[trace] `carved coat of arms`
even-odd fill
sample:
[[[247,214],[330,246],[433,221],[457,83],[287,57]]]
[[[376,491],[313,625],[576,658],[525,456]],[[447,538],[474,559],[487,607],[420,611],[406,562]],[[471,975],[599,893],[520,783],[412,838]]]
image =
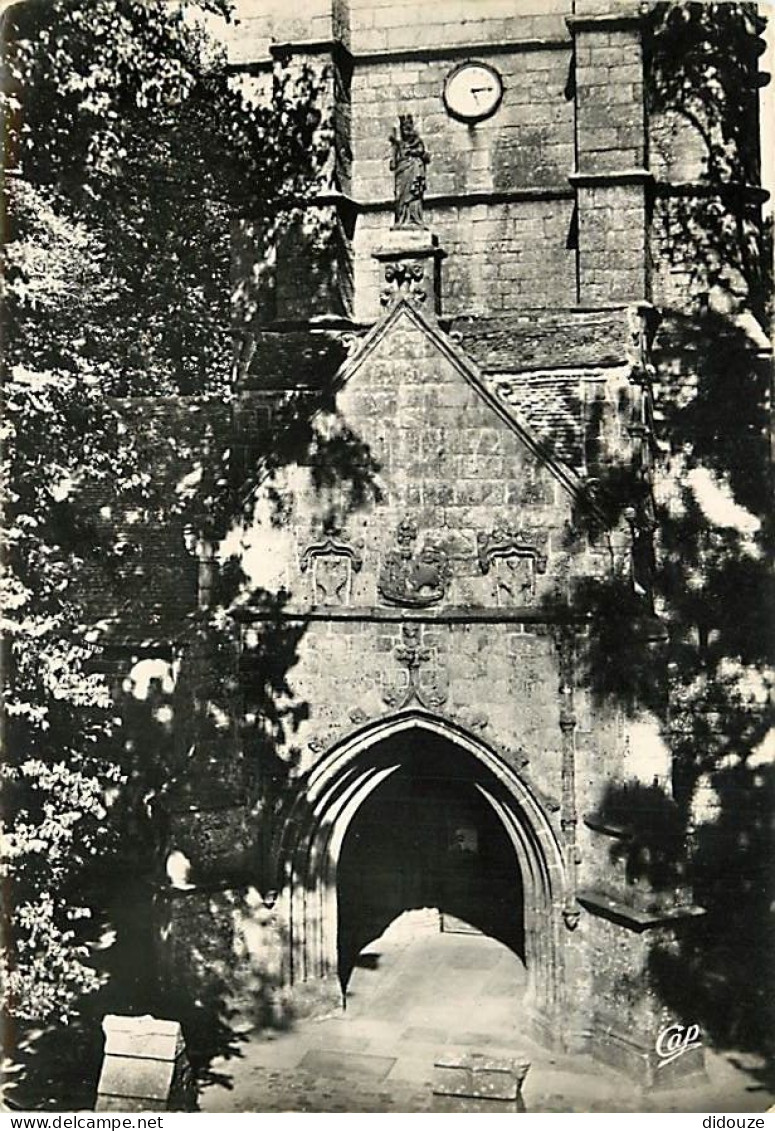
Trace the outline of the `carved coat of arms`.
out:
[[[505,526],[498,526],[490,533],[480,532],[477,537],[479,563],[482,573],[493,575],[496,604],[500,607],[516,607],[532,604],[535,598],[535,573],[545,573],[547,565],[547,556],[545,552],[545,536],[513,529]]]
[[[426,607],[442,601],[446,593],[450,578],[450,567],[447,554],[439,547],[428,545],[417,551],[413,548],[419,531],[412,520],[403,520],[397,530],[397,549],[388,552],[384,558],[377,585],[380,596],[389,604],[411,607]]]

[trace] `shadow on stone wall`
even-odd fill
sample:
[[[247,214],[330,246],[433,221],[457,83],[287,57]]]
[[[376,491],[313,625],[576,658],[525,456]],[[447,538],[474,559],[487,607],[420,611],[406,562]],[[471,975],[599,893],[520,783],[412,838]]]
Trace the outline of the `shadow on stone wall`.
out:
[[[98,560],[91,575],[94,621],[109,606],[116,643],[107,646],[101,665],[109,674],[120,727],[115,730],[112,754],[125,778],[110,808],[113,843],[102,859],[84,863],[77,881],[88,888],[93,919],[76,926],[96,968],[106,975],[104,988],[84,999],[74,1020],[21,1031],[9,1077],[8,1102],[24,1109],[74,1110],[92,1106],[102,1055],[101,1016],[147,1014],[181,1020],[193,1065],[203,1083],[217,1078],[228,1087],[228,1073],[210,1066],[238,1056],[247,1033],[291,1026],[299,1010],[318,1008],[320,1002],[291,999],[286,989],[283,931],[272,909],[272,890],[278,883],[269,848],[296,777],[301,752],[292,737],[310,710],[289,679],[306,626],[282,616],[291,594],[265,591],[247,578],[236,553],[211,577],[207,608],[196,610],[195,578],[180,535],[187,526],[215,542],[243,522],[254,521],[253,496],[259,491],[270,500],[270,526],[288,517],[283,471],[296,465],[309,469],[311,485],[329,504],[327,523],[335,524],[379,494],[376,463],[367,445],[335,416],[333,390],[327,388],[313,396],[283,399],[260,431],[231,433],[220,412],[217,429],[209,427],[206,407],[196,405],[197,426],[174,461],[163,455],[168,439],[162,426],[145,446],[146,466],[163,468],[144,507],[154,517],[153,532],[167,531],[167,544],[148,543],[136,525],[132,529],[138,567]],[[241,646],[239,625],[228,612],[238,597],[260,617]],[[156,586],[161,571],[174,580],[164,591]]]
[[[56,188],[62,219],[87,224],[101,251],[96,276],[111,279],[110,292],[73,285],[55,313],[14,309],[7,358],[45,370],[99,372],[117,436],[100,435],[99,450],[133,454],[60,508],[74,551],[64,565],[84,633],[102,638],[100,663],[113,682],[116,716],[111,755],[127,779],[105,803],[112,839],[100,858],[73,862],[75,903],[88,902],[93,918],[64,924],[107,978],[101,990],[78,1003],[81,1013],[66,1025],[17,1025],[10,1047],[19,1052],[10,1074],[24,1087],[24,1106],[88,1107],[99,1069],[101,1014],[179,1011],[204,1056],[234,1053],[239,1030],[233,1000],[251,996],[254,1024],[286,1024],[288,1014],[276,995],[277,975],[244,954],[262,913],[253,908],[257,848],[276,798],[292,780],[296,759],[276,752],[307,710],[287,685],[302,628],[288,628],[266,594],[252,592],[233,559],[202,601],[202,574],[193,542],[219,539],[245,516],[257,485],[286,505],[273,477],[294,461],[312,468],[315,488],[338,491],[338,511],[359,505],[372,492],[376,465],[357,436],[320,419],[332,405],[331,393],[272,404],[267,427],[243,429],[239,414],[240,347],[272,300],[272,255],[277,238],[293,230],[310,195],[318,190],[331,145],[325,91],[330,78],[305,65],[274,68],[274,98],[264,106],[251,90],[243,102],[238,81],[214,54],[186,53],[160,17],[117,3],[100,5],[94,25],[61,5],[23,4],[5,29],[10,52],[24,42],[33,52],[34,97],[23,99],[28,148],[23,173],[30,184]],[[182,998],[160,992],[165,973],[157,962],[151,891],[174,880],[183,892],[200,891],[222,904],[234,960],[214,970],[211,987],[196,983]],[[237,632],[227,610],[237,594],[263,605],[264,623],[251,674],[252,732],[242,745]],[[118,132],[109,176],[94,175],[95,107],[119,97],[122,113],[107,119]],[[70,51],[79,61],[97,58],[94,98],[63,94],[57,70]],[[231,278],[234,216],[250,216],[250,278]],[[156,56],[186,78],[157,103],[131,85],[160,82]],[[330,216],[322,216],[307,234],[323,256],[342,254]],[[128,59],[101,30],[114,16],[144,47]],[[209,887],[216,869],[233,887],[220,895]],[[27,218],[17,201],[14,234],[25,236]]]
[[[572,595],[590,619],[583,655],[583,679],[596,700],[615,704],[626,717],[655,716],[672,755],[672,782],[612,782],[597,815],[620,834],[610,841],[611,871],[622,870],[620,889],[655,906],[681,905],[690,893],[707,914],[650,955],[651,984],[673,1015],[698,1024],[717,1046],[772,1054],[775,991],[770,887],[774,777],[767,742],[773,614],[771,479],[767,417],[770,373],[766,336],[753,319],[767,317],[772,289],[767,230],[760,223],[761,193],[749,188],[759,180],[758,100],[762,21],[748,4],[657,4],[652,10],[647,59],[649,115],[690,124],[701,181],[696,192],[668,195],[654,215],[662,254],[670,267],[683,266],[685,283],[681,310],[665,309],[653,354],[653,370],[642,374],[654,399],[653,435],[645,464],[600,467],[587,513],[576,514],[578,529],[596,539],[627,533],[626,507],[643,507],[652,520],[654,552],[645,575],[634,563],[619,578],[584,582]]]
[[[288,591],[270,592],[251,581],[237,552],[223,562],[211,582],[208,607],[189,616],[172,657],[135,663],[121,694],[124,718],[122,763],[128,778],[124,791],[127,826],[123,849],[140,862],[156,890],[149,925],[155,960],[149,971],[155,986],[153,1011],[182,1021],[193,1064],[203,1082],[213,1079],[212,1061],[238,1056],[247,1033],[291,1026],[298,1012],[319,1005],[288,994],[284,930],[272,908],[279,880],[272,848],[289,800],[296,792],[301,751],[293,736],[309,713],[309,704],[295,692],[291,676],[307,626],[284,615],[292,595]],[[268,431],[242,437],[244,444],[231,465],[211,443],[197,467],[199,487],[188,514],[214,543],[244,523],[283,524],[289,517],[283,474],[288,466],[308,468],[311,485],[329,504],[327,521],[336,524],[380,493],[375,479],[379,469],[366,444],[337,419],[331,389],[278,405]],[[269,513],[257,518],[253,507],[256,492],[269,501]],[[250,622],[241,628],[229,610],[248,606]],[[248,476],[235,474],[237,463],[250,469]]]
[[[654,523],[654,553],[647,591],[635,584],[632,567],[607,580],[585,580],[574,589],[573,603],[589,617],[581,651],[582,681],[596,701],[615,705],[625,717],[636,719],[643,711],[656,720],[672,756],[672,782],[624,781],[611,783],[594,818],[609,827],[611,864],[620,897],[651,910],[678,908],[692,899],[707,911],[671,944],[656,945],[650,960],[651,984],[673,1015],[698,1024],[716,1046],[771,1053],[774,991],[769,877],[774,848],[771,823],[775,781],[765,743],[768,733],[768,666],[772,661],[773,586],[767,410],[769,360],[737,319],[707,310],[694,317],[666,311],[654,355],[653,387],[659,446],[654,446],[655,471],[633,481],[648,490]],[[630,468],[601,469],[588,514],[576,513],[577,528],[597,540],[617,529],[626,539]]]
[[[759,317],[767,300],[769,261],[762,253],[760,209],[764,194],[756,187],[760,180],[760,150],[758,98],[760,86],[769,80],[758,72],[759,58],[766,48],[761,35],[767,23],[750,3],[659,3],[651,8],[645,47],[647,112],[654,125],[658,158],[667,160],[671,180],[686,182],[673,193],[663,184],[654,214],[655,230],[661,253],[680,274],[694,296],[709,292],[725,293],[733,305],[748,301]],[[660,121],[667,127],[662,135]]]
[[[765,335],[752,317],[767,318],[772,293],[768,231],[760,222],[758,134],[756,130],[762,21],[748,4],[656,4],[647,45],[649,117],[690,126],[668,163],[692,135],[691,157],[700,173],[696,191],[664,193],[653,204],[658,269],[681,269],[681,309],[665,309],[650,362],[639,376],[653,401],[652,433],[637,458],[593,459],[594,477],[569,537],[588,537],[597,544],[631,545],[630,562],[608,580],[586,579],[575,586],[570,599],[589,619],[580,651],[581,678],[595,701],[615,705],[626,718],[655,718],[672,756],[672,782],[625,780],[611,783],[593,820],[606,827],[614,895],[645,910],[669,910],[694,899],[707,913],[651,952],[650,984],[673,1017],[698,1024],[716,1046],[773,1053],[773,932],[769,876],[773,854],[773,772],[765,744],[773,617],[771,482],[767,413],[770,372]],[[648,553],[638,561],[634,534],[646,535]],[[679,181],[697,175],[675,167],[672,175]]]

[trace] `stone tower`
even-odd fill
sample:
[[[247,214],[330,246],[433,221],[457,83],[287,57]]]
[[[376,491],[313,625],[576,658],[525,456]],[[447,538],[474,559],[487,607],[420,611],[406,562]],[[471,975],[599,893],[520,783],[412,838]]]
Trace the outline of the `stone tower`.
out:
[[[485,933],[504,931],[528,970],[526,1013],[539,1039],[567,1050],[588,1050],[649,1080],[655,1070],[655,1037],[670,1016],[648,978],[654,947],[670,952],[702,913],[685,884],[681,852],[660,884],[641,866],[644,847],[622,815],[622,798],[671,797],[671,751],[654,715],[596,697],[583,660],[591,629],[576,597],[588,583],[611,580],[632,597],[633,638],[652,661],[666,633],[649,594],[654,548],[653,493],[659,473],[655,338],[664,307],[685,312],[708,303],[745,322],[755,304],[746,249],[761,206],[757,155],[729,142],[756,131],[756,51],[737,60],[738,93],[703,131],[692,126],[669,79],[675,51],[668,11],[624,0],[441,0],[423,9],[389,0],[242,0],[227,42],[235,80],[260,96],[281,67],[310,69],[326,110],[333,146],[324,184],[281,235],[269,260],[256,217],[241,216],[234,252],[247,348],[240,371],[239,440],[248,454],[264,435],[288,438],[281,465],[252,487],[252,513],[214,555],[238,560],[243,578],[234,602],[236,694],[230,703],[237,783],[221,807],[183,805],[171,822],[173,847],[193,861],[195,883],[166,895],[169,933],[182,953],[209,914],[235,915],[222,884],[238,875],[259,893],[244,915],[261,906],[261,939],[274,938],[274,978],[313,1000],[338,995],[359,950],[404,909],[428,906]],[[594,489],[616,465],[626,467],[633,494],[612,528],[596,533]],[[472,886],[464,898],[453,842],[471,847]],[[735,232],[722,249],[711,229],[721,208]],[[292,422],[309,407],[312,427],[298,437]],[[414,827],[425,830],[413,855],[401,847]],[[484,865],[498,843],[497,883]]]

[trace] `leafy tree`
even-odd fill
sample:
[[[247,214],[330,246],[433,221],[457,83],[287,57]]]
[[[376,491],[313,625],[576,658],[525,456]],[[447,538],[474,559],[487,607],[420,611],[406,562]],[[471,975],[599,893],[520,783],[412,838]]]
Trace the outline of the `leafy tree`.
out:
[[[651,14],[649,110],[691,122],[701,143],[703,194],[688,196],[662,212],[667,251],[688,266],[685,309],[664,309],[651,364],[640,375],[651,410],[652,432],[642,462],[625,459],[603,469],[595,485],[596,510],[578,519],[591,535],[625,529],[635,515],[636,532],[655,543],[646,593],[623,579],[582,584],[576,598],[591,616],[585,675],[594,694],[630,714],[651,713],[672,753],[673,781],[667,790],[657,783],[611,783],[603,807],[630,838],[612,848],[613,858],[627,852],[629,876],[649,881],[651,895],[667,903],[686,898],[688,886],[707,915],[673,947],[655,948],[651,964],[655,987],[673,1013],[696,1022],[718,1043],[759,1050],[771,1049],[773,990],[771,872],[774,833],[769,819],[775,795],[768,702],[773,680],[772,486],[768,424],[771,364],[766,338],[753,316],[763,317],[772,291],[770,238],[761,225],[757,195],[758,145],[752,131],[762,24],[752,4],[655,4]]]
[[[101,550],[77,500],[85,487],[100,484],[107,498],[142,487],[144,477],[136,469],[117,416],[102,399],[98,383],[70,373],[37,371],[17,365],[4,383],[3,472],[3,569],[2,573],[4,720],[3,804],[5,829],[3,870],[7,880],[12,925],[6,947],[3,986],[5,1006],[13,1014],[26,1019],[66,1018],[80,992],[96,988],[99,979],[87,963],[80,928],[89,913],[76,894],[76,879],[90,859],[106,848],[106,818],[122,777],[105,755],[115,723],[106,681],[89,667],[98,653],[98,629],[85,623],[74,588],[85,559]],[[24,284],[41,314],[55,319],[73,284],[89,270],[80,265],[88,237],[83,230],[58,224],[43,207],[44,239],[31,249],[30,260],[39,252],[39,263],[25,272]],[[21,251],[10,244],[9,259]]]
[[[21,1019],[40,1022],[70,1016],[81,995],[99,984],[85,948],[89,910],[80,894],[89,864],[116,841],[125,777],[113,759],[120,725],[107,683],[99,673],[100,630],[83,599],[89,569],[118,573],[126,546],[119,532],[96,527],[92,510],[95,497],[115,514],[133,502],[148,503],[154,486],[116,399],[122,395],[196,394],[229,403],[234,352],[229,280],[231,225],[236,214],[251,214],[256,224],[259,261],[278,227],[318,178],[326,140],[315,77],[306,71],[276,75],[268,103],[235,86],[206,22],[229,15],[219,0],[185,10],[164,0],[33,0],[5,12],[2,102],[7,128],[4,330],[3,566],[5,734],[3,785],[7,890],[4,1008]],[[195,490],[173,502],[196,507]]]
[[[263,100],[230,77],[224,56],[198,21],[164,0],[55,0],[51,3],[32,0],[9,13],[6,102],[15,109],[8,143],[16,160],[8,191],[10,217],[22,244],[40,228],[37,192],[60,223],[86,227],[92,277],[73,279],[72,304],[62,308],[53,333],[29,316],[35,296],[24,286],[26,264],[16,255],[16,282],[7,301],[6,321],[11,356],[34,353],[40,362],[100,371],[104,393],[133,394],[174,392],[221,394],[228,388],[233,359],[230,293],[231,225],[236,215],[250,215],[259,233],[258,257],[274,237],[276,228],[316,182],[327,150],[316,78],[308,69],[277,71],[272,99]],[[223,10],[217,0],[204,4],[199,16]]]

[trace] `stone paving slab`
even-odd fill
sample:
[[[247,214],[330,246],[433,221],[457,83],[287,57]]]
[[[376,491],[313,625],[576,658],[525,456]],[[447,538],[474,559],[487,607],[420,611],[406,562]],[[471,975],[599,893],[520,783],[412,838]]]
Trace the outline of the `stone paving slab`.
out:
[[[271,1070],[242,1062],[229,1062],[234,1075],[233,1089],[210,1085],[201,1095],[202,1111],[302,1112],[405,1113],[433,1111],[431,1083],[432,1061],[415,1046],[409,1046],[382,1081],[365,1078],[316,1076],[297,1067],[291,1070]],[[527,1112],[763,1112],[773,1103],[773,1096],[717,1054],[709,1055],[712,1086],[658,1094],[641,1094],[623,1077],[592,1063],[587,1057],[561,1057],[556,1065],[545,1053],[531,1068],[522,1093]]]
[[[208,1110],[256,1111],[264,1113],[285,1112],[402,1113],[431,1111],[431,1098],[429,1089],[407,1087],[375,1088],[364,1082],[322,1080],[313,1076],[301,1073],[295,1075],[293,1080],[270,1073],[263,1073],[255,1082],[254,1103],[241,1106],[232,1106],[228,1108],[204,1108]]]
[[[500,964],[501,954],[497,951],[477,951],[470,953],[460,952],[451,954],[447,961],[449,967],[454,970],[469,969],[474,969],[478,972],[494,969]]]
[[[362,1077],[378,1080],[384,1079],[396,1062],[396,1058],[364,1054],[336,1052],[320,1049],[310,1049],[298,1064],[302,1071],[316,1075],[328,1075],[341,1078]]]
[[[435,1060],[475,1053],[507,1058],[523,1055],[533,1063],[522,1090],[528,1112],[750,1111],[763,1113],[774,1101],[751,1070],[735,1066],[735,1060],[708,1050],[708,1085],[669,1094],[643,1094],[624,1076],[581,1055],[564,1055],[542,1048],[524,1037],[521,1018],[521,995],[525,989],[518,970],[459,968],[452,979],[457,992],[447,992],[451,980],[446,976],[423,993],[417,991],[419,968],[427,972],[437,944],[431,938],[421,940],[416,949],[404,944],[379,971],[359,970],[364,1012],[354,1009],[322,1019],[299,1021],[291,1031],[277,1034],[273,1041],[254,1033],[242,1044],[240,1058],[214,1061],[210,1069],[223,1078],[203,1088],[200,1102],[203,1111],[404,1113],[433,1111],[432,1083]],[[452,939],[452,950],[481,950],[485,947],[475,938]],[[440,938],[447,953],[448,935]]]
[[[332,1032],[328,1030],[322,1037],[321,1043],[330,1048],[335,1049],[343,1054],[350,1053],[357,1054],[369,1049],[373,1038],[346,1031],[342,1032]]]
[[[401,1033],[401,1040],[425,1044],[432,1044],[437,1045],[444,1044],[448,1039],[450,1034],[448,1029],[434,1027],[410,1026]]]
[[[391,1070],[385,1081],[386,1085],[403,1084],[411,1084],[422,1085],[429,1093],[432,1087],[433,1053],[429,1052],[428,1056],[397,1058],[395,1066]]]
[[[494,1034],[489,1032],[473,1031],[464,1031],[457,1034],[454,1043],[471,1048],[487,1048],[488,1050],[497,1045],[502,1047],[505,1043],[503,1032]],[[514,1035],[516,1040],[517,1033],[516,1029]]]

